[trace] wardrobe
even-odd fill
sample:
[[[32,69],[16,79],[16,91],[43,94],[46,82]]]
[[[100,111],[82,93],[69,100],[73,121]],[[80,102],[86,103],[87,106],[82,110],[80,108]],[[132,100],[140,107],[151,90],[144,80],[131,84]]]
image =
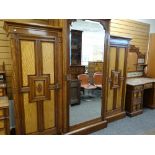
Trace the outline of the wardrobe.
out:
[[[5,22],[4,28],[7,32],[10,38],[12,58],[13,60],[13,92],[15,111],[16,130],[16,134],[60,134],[61,130],[60,121],[62,105],[62,67],[62,29],[60,28],[42,25],[28,24],[13,22]]]
[[[127,58],[129,47],[129,45],[131,38],[120,37],[116,36],[110,36],[110,44],[109,51],[107,57],[108,61],[107,80],[107,90],[106,88],[107,93],[107,97],[105,102],[107,103],[106,110],[106,117],[109,122],[122,118],[126,116],[125,107],[125,103],[126,87],[127,67]]]
[[[16,130],[16,134],[86,134],[106,127],[108,122],[121,118],[125,116],[125,112],[124,108],[125,104],[126,75],[127,57],[128,47],[130,39],[121,37],[111,36],[110,38],[109,30],[110,20],[96,20],[103,24],[105,28],[105,34],[104,61],[103,72],[104,76],[103,81],[103,85],[101,109],[101,113],[100,117],[71,129],[69,125],[69,101],[70,91],[69,48],[69,35],[67,26],[54,26],[37,24],[17,23],[18,22],[5,21],[4,28],[8,34],[10,41],[13,64],[13,69],[12,88],[15,112]],[[65,22],[68,20],[63,20],[61,21]]]

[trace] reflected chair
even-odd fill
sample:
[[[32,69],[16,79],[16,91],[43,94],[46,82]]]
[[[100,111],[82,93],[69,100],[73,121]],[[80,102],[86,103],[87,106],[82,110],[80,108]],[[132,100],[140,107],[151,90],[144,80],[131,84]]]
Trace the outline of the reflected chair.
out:
[[[102,84],[103,74],[101,72],[98,72],[94,73],[93,77],[93,81],[95,86],[100,89],[102,89]]]
[[[90,84],[89,80],[89,76],[86,74],[82,74],[78,75],[78,80],[80,80],[81,86],[81,90],[83,91],[83,95],[84,93],[85,88],[87,90],[93,90],[97,88],[97,87],[91,84]]]

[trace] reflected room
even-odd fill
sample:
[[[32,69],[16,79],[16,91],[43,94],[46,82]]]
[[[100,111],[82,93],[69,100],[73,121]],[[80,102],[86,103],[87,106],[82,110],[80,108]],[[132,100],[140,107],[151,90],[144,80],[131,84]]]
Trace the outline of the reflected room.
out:
[[[72,126],[95,119],[101,117],[102,98],[103,98],[102,92],[103,88],[103,81],[104,51],[104,45],[105,31],[102,25],[98,22],[90,20],[76,20],[71,22],[70,29],[70,72],[71,76],[70,87],[70,104],[69,108],[70,112],[70,126]]]

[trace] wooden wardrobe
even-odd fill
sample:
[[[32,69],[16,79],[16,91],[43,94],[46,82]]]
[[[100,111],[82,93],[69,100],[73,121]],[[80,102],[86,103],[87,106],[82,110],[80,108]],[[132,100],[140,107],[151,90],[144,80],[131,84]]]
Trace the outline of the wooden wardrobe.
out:
[[[16,134],[60,134],[62,129],[61,128],[61,118],[62,94],[62,29],[59,27],[54,27],[42,25],[26,24],[22,23],[10,22],[5,22],[4,29],[7,31],[10,38],[11,45],[11,49],[13,61],[13,93],[15,109],[16,130]]]
[[[107,106],[106,107],[106,117],[108,121],[113,121],[120,118],[125,117],[126,113],[125,112],[125,99],[126,83],[127,71],[126,73],[127,67],[127,58],[129,42],[132,39],[122,37],[114,36],[110,36],[110,44],[109,51],[107,55],[108,63],[107,83],[106,92],[107,92],[106,101],[105,101]]]
[[[109,42],[109,21],[106,22],[106,29],[104,71],[105,77],[103,80],[103,99],[101,117],[90,124],[86,124],[74,132],[69,129],[69,105],[67,102],[68,98],[63,97],[65,92],[68,96],[69,93],[64,85],[67,83],[66,77],[67,69],[64,63],[68,63],[67,54],[69,57],[69,51],[65,50],[67,45],[62,43],[66,38],[66,41],[69,36],[62,34],[62,28],[45,25],[19,23],[6,21],[3,28],[7,31],[10,38],[11,48],[13,63],[13,93],[15,109],[16,134],[63,134],[71,132],[71,134],[78,133],[88,133],[106,127],[107,121],[112,121],[125,116],[124,104],[125,100],[126,77],[127,57],[128,47],[130,39],[127,38],[111,36]]]

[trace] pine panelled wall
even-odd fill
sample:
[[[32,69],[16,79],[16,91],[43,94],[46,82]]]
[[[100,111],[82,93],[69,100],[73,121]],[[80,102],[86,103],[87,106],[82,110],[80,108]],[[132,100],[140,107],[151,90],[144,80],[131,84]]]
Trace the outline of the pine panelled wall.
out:
[[[10,97],[11,95],[11,74],[12,68],[11,53],[10,44],[9,40],[6,35],[6,33],[3,29],[3,25],[4,23],[1,19],[0,24],[0,66],[4,61],[5,63],[6,73],[7,87],[7,91],[9,95]]]
[[[3,28],[4,22],[4,20],[0,20],[0,66],[3,62],[5,63],[6,73],[7,87],[7,91],[9,98],[12,98],[11,82],[12,66],[11,51],[9,39],[7,36],[7,35]],[[12,20],[15,21],[20,22],[18,21],[33,23],[48,24],[48,20],[44,20],[36,19],[38,20],[32,19],[26,19],[22,20]]]
[[[149,33],[150,29],[150,25],[148,24],[147,24],[140,22],[135,21],[126,19],[113,19],[112,21],[111,19],[111,24],[110,31],[111,35],[123,36],[132,38],[131,43],[133,45],[134,45],[140,49],[140,52],[145,53],[146,53],[148,49]]]
[[[123,36],[132,38],[131,44],[135,45],[135,46],[140,48],[140,52],[145,53],[147,52],[148,46],[149,35],[150,25],[148,24],[143,23],[131,20],[118,19],[114,19],[112,20],[111,21],[111,25],[110,29],[111,35]],[[6,65],[7,81],[7,89],[9,97],[12,97],[11,88],[11,78],[12,64],[10,46],[9,39],[7,38],[6,33],[3,29],[4,20],[0,20],[0,63],[1,65],[4,61]],[[56,20],[58,19],[51,20],[33,19],[25,19],[23,20],[12,20],[15,21],[36,23],[45,24],[49,24],[55,26],[60,26],[64,27],[66,26],[64,20]]]

